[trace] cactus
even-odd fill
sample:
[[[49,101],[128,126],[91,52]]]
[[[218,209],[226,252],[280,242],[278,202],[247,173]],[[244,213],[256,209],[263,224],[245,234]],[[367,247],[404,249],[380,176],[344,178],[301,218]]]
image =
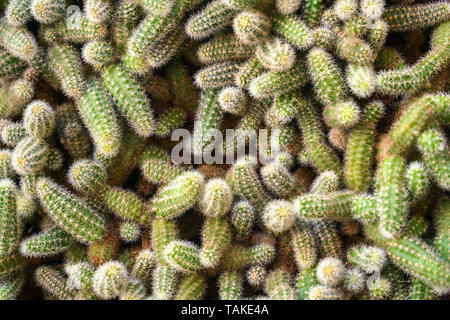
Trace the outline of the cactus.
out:
[[[232,209],[231,223],[236,233],[237,239],[242,239],[246,238],[249,234],[254,220],[254,214],[255,216],[254,210],[250,202],[243,200],[245,201],[240,201],[235,204]]]
[[[408,212],[408,196],[406,186],[404,179],[406,168],[402,158],[397,156],[392,156],[385,159],[380,165],[378,169],[377,176],[379,187],[376,194],[377,200],[377,212],[380,219],[380,232],[387,238],[393,238],[401,235],[403,229],[406,225]]]
[[[48,147],[46,143],[33,137],[26,137],[21,140],[17,145],[13,151],[11,159],[13,167],[16,172],[21,175],[33,174],[38,172],[45,167],[48,157],[49,151]]]
[[[25,256],[30,257],[41,257],[55,255],[64,251],[73,242],[73,238],[65,231],[57,226],[50,229],[41,232],[22,241],[20,248],[21,253]]]
[[[66,283],[66,279],[61,272],[49,266],[43,265],[36,269],[35,274],[35,279],[38,285],[43,288],[46,292],[50,293],[58,299],[63,300],[73,300],[75,294],[74,290],[69,288]]]
[[[364,274],[357,268],[350,268],[352,269],[347,269],[344,275],[343,285],[346,290],[353,294],[357,294],[361,292],[364,288],[365,284],[366,283]]]
[[[430,129],[421,134],[418,140],[418,146],[421,152],[426,165],[433,177],[441,188],[445,190],[450,190],[450,154],[445,136],[442,133],[435,129]]]
[[[30,4],[30,12],[34,19],[43,24],[51,24],[57,22],[61,18],[62,18],[65,12],[65,0],[32,0]]]
[[[305,220],[297,219],[295,223],[290,232],[291,233],[293,253],[297,265],[300,270],[305,270],[313,267],[317,262],[318,254],[315,241],[315,237],[313,231],[311,227]]]
[[[199,248],[192,243],[184,241],[179,240],[175,240],[170,242],[165,246],[163,255],[167,263],[174,269],[183,273],[191,273],[196,271],[202,268]]]
[[[313,43],[313,36],[311,30],[306,26],[304,22],[294,16],[288,16],[276,14],[273,20],[273,30],[279,34],[289,42],[301,50],[305,50],[309,48]]]
[[[153,273],[153,286],[152,286],[154,298],[160,300],[168,300],[172,298],[175,293],[175,287],[177,283],[177,279],[175,270],[171,267],[167,265],[158,265],[155,269]]]
[[[130,280],[125,266],[121,263],[117,261],[110,261],[103,264],[98,268],[94,272],[92,280],[92,287],[95,294],[104,299],[108,299],[118,297],[127,285]]]
[[[148,137],[154,132],[155,124],[152,111],[147,98],[143,90],[131,75],[121,65],[115,65],[105,69],[102,74],[103,83],[106,89],[113,98],[120,111],[125,116],[136,133],[144,137]]]
[[[263,285],[265,282],[267,275],[267,271],[264,267],[259,265],[254,265],[256,266],[251,266],[248,270],[246,274],[246,279],[248,283],[255,287],[259,287]]]
[[[262,215],[262,219],[266,228],[276,233],[280,233],[289,230],[292,226],[295,220],[295,214],[294,209],[291,203],[287,201],[279,200],[273,200],[267,204]]]
[[[0,231],[0,257],[8,256],[15,250],[18,245],[19,239],[18,227],[18,223],[16,215],[16,188],[14,184],[11,180],[7,179],[2,179],[0,182],[0,204],[1,208]]]
[[[386,261],[386,254],[384,250],[380,248],[373,246],[360,245],[356,245],[347,250],[347,259],[349,263],[353,266],[358,268],[368,274],[381,271]]]
[[[0,97],[0,116],[7,118],[13,118],[20,114],[26,106],[32,99],[34,95],[34,87],[33,83],[27,80],[23,79],[17,79],[11,83],[8,87],[8,91],[5,95]]]
[[[319,261],[317,265],[316,270],[317,280],[323,285],[329,287],[335,287],[339,285],[343,281],[345,274],[346,270],[342,262],[338,259],[331,257],[326,257]]]
[[[242,282],[241,275],[236,271],[226,271],[221,274],[218,281],[220,283],[218,284],[219,288],[219,296],[220,300],[236,300],[241,298],[242,290]]]
[[[90,207],[85,204],[82,200],[71,194],[62,187],[54,183],[51,179],[42,177],[38,179],[36,186],[38,195],[42,205],[45,210],[58,225],[77,239],[82,242],[91,242],[99,240],[104,237],[105,231],[104,222],[96,212]]]
[[[20,275],[16,276],[13,276],[5,278],[0,281],[0,300],[15,300],[16,298],[20,293],[24,283],[24,277]]]
[[[256,44],[261,43],[268,38],[271,28],[271,22],[269,18],[261,12],[254,10],[244,10],[236,15],[233,20],[233,25],[232,23],[233,30],[236,36],[242,43],[247,44]]]
[[[373,102],[367,105],[359,123],[354,127],[350,134],[347,144],[345,155],[344,180],[347,187],[355,191],[363,192],[367,192],[371,184],[371,180],[372,172],[371,165],[373,162],[373,143],[376,124],[383,114],[384,110],[383,104],[380,102]]]
[[[216,178],[208,181],[205,185],[202,197],[199,202],[200,209],[204,215],[211,217],[220,217],[226,214],[230,210],[232,202],[232,195],[230,186],[222,179]]]
[[[195,204],[200,193],[204,179],[200,173],[192,171],[193,172],[187,172],[179,176],[160,189],[153,200],[153,212],[159,217],[167,219],[172,219],[181,215]]]
[[[135,242],[140,238],[141,232],[140,227],[137,223],[133,222],[123,222],[120,226],[119,233],[120,231],[120,238],[126,242]]]
[[[450,9],[447,3],[436,2],[423,5],[407,6],[398,6],[387,8],[382,15],[383,19],[388,23],[391,31],[405,31],[426,28],[448,20]]]
[[[24,127],[27,133],[32,136],[38,139],[43,139],[47,137],[52,133],[55,121],[54,116],[53,110],[50,105],[43,101],[36,100],[29,104],[24,112],[23,117],[23,121]]]
[[[294,300],[295,293],[292,287],[291,288],[289,275],[285,271],[277,269],[267,275],[265,286],[264,290],[271,299],[276,300]]]

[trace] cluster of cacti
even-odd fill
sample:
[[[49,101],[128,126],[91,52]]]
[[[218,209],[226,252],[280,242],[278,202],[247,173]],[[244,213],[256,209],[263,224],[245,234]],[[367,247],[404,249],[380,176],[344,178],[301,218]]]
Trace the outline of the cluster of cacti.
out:
[[[450,124],[450,4],[444,1],[384,0],[83,0],[1,0],[0,39],[0,300],[22,298],[76,300],[244,299],[305,300],[359,299],[439,299],[450,293],[450,197],[450,155],[448,128]]]

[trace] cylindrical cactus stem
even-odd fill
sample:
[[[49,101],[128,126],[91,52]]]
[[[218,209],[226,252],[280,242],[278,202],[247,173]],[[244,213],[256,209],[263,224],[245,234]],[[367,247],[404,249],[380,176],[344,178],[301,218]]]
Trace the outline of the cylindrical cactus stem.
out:
[[[67,286],[67,280],[60,271],[53,268],[49,266],[43,265],[36,269],[34,274],[37,284],[41,287],[47,292],[54,296],[58,299],[63,300],[72,300],[75,295],[75,290],[71,289]]]
[[[301,50],[305,50],[312,46],[314,40],[312,32],[304,22],[298,18],[293,15],[275,14],[272,21],[274,31],[279,34],[289,42],[297,48]]]
[[[8,91],[4,95],[0,95],[0,116],[6,118],[12,118],[16,117],[22,113],[28,103],[30,103],[35,93],[35,89],[33,83],[27,80],[20,78],[6,85],[2,88]]]
[[[21,73],[21,72],[25,70],[26,66],[26,63],[8,52],[8,51],[3,50],[0,50],[0,77],[3,78],[14,78],[18,77]]]
[[[373,52],[370,46],[363,40],[357,37],[348,34],[340,33],[338,37],[336,44],[336,53],[343,59],[350,63],[361,65],[369,64],[373,59]]]
[[[379,52],[384,46],[389,30],[387,23],[382,20],[378,20],[371,26],[372,27],[368,30],[367,41],[373,52],[372,60],[376,59]]]
[[[202,91],[197,112],[196,113],[196,120],[194,124],[193,141],[192,146],[194,155],[202,156],[205,149],[209,147],[215,136],[215,132],[213,131],[220,129],[221,121],[222,123],[223,112],[218,101],[218,89],[207,89]]]
[[[291,281],[290,276],[287,272],[282,269],[275,269],[267,275],[266,282],[265,281],[264,291],[266,292],[270,299],[277,300],[295,300],[295,292],[291,285]]]
[[[360,9],[362,14],[365,18],[370,19],[376,20],[380,18],[384,10],[384,6],[385,4],[383,0],[363,0],[360,5]]]
[[[430,80],[432,76],[447,66],[449,60],[448,51],[450,47],[450,22],[447,21],[443,23],[434,30],[431,40],[431,50],[416,63],[411,67],[394,70],[379,72],[377,79],[377,85],[378,91],[384,94],[396,96],[419,90],[426,82]]]
[[[164,257],[166,261],[171,267],[180,272],[185,273],[192,273],[202,268],[201,260],[200,255],[200,249],[194,244],[190,242],[179,240],[175,240],[168,243],[164,249]]]
[[[78,100],[77,105],[84,123],[88,129],[95,145],[96,152],[109,158],[115,156],[119,151],[121,143],[121,134],[120,125],[112,104],[108,95],[100,80],[91,77],[87,82],[86,89],[83,95]]]
[[[82,57],[85,62],[93,66],[97,70],[101,70],[106,66],[110,65],[114,60],[114,49],[110,43],[106,41],[100,40],[95,40],[87,43],[83,46],[82,51]]]
[[[129,281],[129,276],[126,267],[121,263],[117,261],[108,261],[99,267],[94,273],[92,281],[92,287],[96,295],[103,299],[111,299],[119,296]]]
[[[25,266],[26,268],[27,261],[20,253],[18,250],[14,250],[11,254],[4,256],[0,256],[0,276],[2,277],[14,274],[15,272],[17,275],[17,271],[22,270]]]
[[[128,282],[121,291],[120,295],[119,296],[119,300],[145,300],[147,293],[146,287],[144,285],[140,280],[136,279],[130,279]]]
[[[146,61],[147,65],[154,69],[159,69],[167,64],[171,59],[179,50],[185,42],[186,36],[182,27],[175,28],[175,30],[165,37],[159,39],[154,43],[150,47],[146,56]]]
[[[138,241],[141,236],[141,227],[136,222],[132,221],[125,221],[120,224],[119,232],[121,240],[122,240],[127,243],[132,243]]]
[[[234,84],[235,75],[238,71],[240,67],[240,63],[228,62],[222,62],[204,68],[198,71],[194,76],[196,84],[199,88],[204,89],[209,89],[220,88],[230,86]]]
[[[446,292],[450,287],[450,267],[449,263],[443,260],[437,255],[435,251],[421,240],[414,238],[400,238],[386,242],[386,250],[391,261],[406,272],[418,278],[434,288],[438,292]]]
[[[85,195],[96,197],[101,197],[105,190],[106,184],[107,174],[103,166],[99,162],[88,159],[75,161],[69,169],[68,177],[71,184],[77,191]]]
[[[254,220],[255,213],[251,203],[245,200],[243,200],[236,203],[235,204],[232,209],[231,223],[236,234],[237,240],[242,240],[248,237],[250,233]]]
[[[251,81],[255,79],[264,73],[265,69],[255,56],[248,60],[248,61],[241,65],[239,69],[235,75],[234,83],[239,87],[243,88],[247,88],[251,82]]]
[[[236,36],[242,43],[251,45],[261,43],[267,39],[270,33],[271,29],[271,21],[267,16],[260,12],[255,10],[244,10],[236,15],[233,20],[233,30]]]
[[[0,300],[15,300],[20,293],[24,284],[24,279],[23,275],[19,274],[20,275],[17,275],[6,277],[1,280],[0,281]]]
[[[21,253],[25,256],[30,257],[43,257],[55,255],[60,253],[67,249],[67,247],[75,240],[68,233],[61,228],[57,226],[52,228],[41,232],[22,241],[20,248]]]
[[[148,284],[151,279],[153,269],[155,265],[155,253],[148,249],[144,249],[139,252],[137,256],[134,264],[131,271],[130,275],[145,284]]]
[[[13,182],[8,179],[2,179],[0,182],[0,250],[0,256],[8,256],[15,250],[19,242],[19,234],[16,204],[16,198],[17,190]]]
[[[379,52],[374,62],[375,68],[382,70],[389,70],[405,68],[407,64],[401,54],[396,50],[392,48],[388,47],[383,47]]]
[[[342,241],[340,238],[336,224],[334,221],[323,219],[324,220],[319,220],[314,223],[314,229],[317,236],[321,256],[326,257],[333,257],[339,259],[343,259],[343,246]]]
[[[322,129],[321,128],[321,124],[318,116],[310,102],[302,100],[297,102],[302,106],[298,108],[298,113],[297,117],[298,123],[303,132],[303,140],[305,145],[305,149],[308,153],[314,167],[316,167],[318,171],[322,172],[327,171],[333,171],[337,174],[341,174],[341,164],[338,158],[332,151],[330,147],[326,144]]]
[[[338,176],[333,172],[335,171],[324,171],[318,175],[311,185],[309,192],[311,194],[315,194],[322,195],[330,193],[336,191],[339,187],[339,176]]]
[[[215,37],[211,40],[199,46],[197,53],[199,60],[204,64],[210,64],[227,61],[228,60],[245,60],[249,58],[253,55],[254,51],[254,46],[247,44],[243,43],[233,34],[225,33],[227,34],[220,34]]]
[[[345,22],[343,28],[343,33],[351,35],[351,36],[362,37],[365,35],[368,30],[368,23],[364,16],[357,14],[359,15],[354,15],[351,19]]]
[[[6,149],[2,149],[4,150],[0,150],[0,179],[8,179],[14,178],[16,174],[12,166],[11,157],[12,156],[11,151],[10,151]]]
[[[152,183],[159,184],[164,184],[169,182],[173,180],[180,175],[184,173],[183,169],[172,164],[164,159],[154,158],[144,159],[144,157],[141,161],[141,166],[142,173],[146,180]]]
[[[382,161],[378,169],[377,176],[377,182],[379,185],[376,195],[377,199],[377,212],[380,219],[380,231],[385,237],[389,239],[400,236],[407,222],[409,202],[408,199],[408,195],[404,179],[406,168],[402,158],[398,156],[391,156]]]
[[[154,15],[165,16],[170,13],[171,10],[174,3],[174,0],[139,0],[138,2],[141,7],[147,12]]]
[[[231,234],[231,229],[229,223],[226,219],[219,217],[208,217],[205,221],[202,230],[202,246],[200,250],[200,263],[207,268],[214,267],[218,264],[224,252],[230,244]]]
[[[382,103],[377,101],[375,101],[367,105],[359,123],[354,128],[350,134],[347,144],[345,155],[344,180],[347,187],[352,190],[362,192],[367,192],[371,184],[372,173],[373,153],[373,143],[376,125],[378,121],[384,113],[384,107]]]
[[[274,162],[268,164],[261,169],[261,173],[262,179],[266,187],[278,197],[288,199],[296,194],[297,191],[294,177],[291,174],[288,169],[284,164],[277,161],[272,161]]]
[[[5,125],[1,133],[1,139],[3,143],[7,146],[12,147],[16,147],[19,142],[23,140],[22,139],[26,138],[27,134],[25,129],[21,123],[10,123]]]
[[[67,19],[63,19],[56,23],[55,28],[57,34],[64,40],[68,42],[79,43],[83,43],[89,41],[98,40],[102,40],[107,36],[108,32],[107,23],[97,23],[90,21],[85,13],[81,14],[74,14],[73,18],[70,15]]]
[[[151,203],[145,201],[132,191],[129,191],[119,187],[108,187],[104,193],[102,197],[103,202],[109,209],[120,217],[124,219],[132,220],[141,224],[145,226],[150,224],[152,219],[151,210]]]
[[[396,6],[388,8],[385,10],[382,16],[384,20],[388,23],[389,29],[393,32],[401,32],[422,29],[436,25],[447,20],[450,15],[450,8],[448,3],[442,2],[436,2],[434,3],[422,4],[411,6]]]
[[[46,143],[33,137],[27,137],[22,139],[15,148],[12,154],[12,164],[14,169],[18,174],[23,175],[32,174],[38,172],[46,166],[48,158],[49,149]]]
[[[194,39],[199,40],[203,39],[214,33],[221,30],[225,27],[231,23],[231,22],[237,11],[224,4],[222,0],[216,0],[211,2],[203,9],[196,14],[191,16],[187,22],[186,27],[186,32],[188,36]]]
[[[371,299],[374,300],[380,300],[388,298],[388,297],[391,293],[392,288],[391,287],[391,282],[386,278],[382,276],[376,276],[369,278],[367,281],[367,285],[368,293]]]
[[[260,244],[252,247],[247,248],[240,246],[232,246],[227,250],[222,258],[222,263],[224,268],[230,270],[236,270],[244,268],[251,265],[258,264],[262,264],[264,265],[270,263],[274,257],[275,253],[275,249],[272,245],[268,244]]]
[[[230,210],[232,202],[232,195],[230,186],[221,178],[216,178],[208,181],[205,186],[202,197],[199,202],[199,206],[202,213],[210,217],[219,217],[223,216]]]
[[[354,218],[363,222],[375,222],[378,220],[377,207],[377,198],[373,196],[369,195],[359,195],[354,198],[352,204],[352,213]]]
[[[117,5],[114,11],[114,15],[113,20],[111,26],[111,41],[116,50],[119,55],[123,54],[127,48],[127,44],[128,40],[131,36],[133,30],[136,26],[139,21],[141,12],[139,7],[137,1],[129,0],[121,0]]]
[[[296,284],[297,298],[300,300],[309,300],[309,293],[310,289],[318,285],[319,285],[319,283],[317,279],[315,269],[313,268],[310,268],[306,269],[302,269],[298,274],[296,280]]]
[[[30,6],[30,10],[32,15],[34,19],[43,24],[51,24],[56,22],[61,19],[64,15],[66,7],[66,3],[65,0],[32,0]]]
[[[274,38],[267,41],[262,45],[258,46],[255,53],[258,59],[264,68],[274,71],[282,71],[290,69],[293,65],[295,61],[296,56],[295,51],[292,46],[288,43],[279,38]]]
[[[324,50],[320,48],[314,48],[308,53],[307,57],[309,72],[311,76],[318,99],[325,104],[333,104],[345,98],[347,91],[345,83],[330,54],[329,54]]]
[[[243,286],[242,285],[242,278],[240,273],[236,271],[224,271],[220,276],[218,280],[219,294],[219,300],[236,300],[241,299]]]
[[[316,264],[318,256],[315,237],[312,229],[309,223],[301,219],[297,219],[292,228],[290,232],[291,234],[291,240],[295,261],[299,269],[303,270],[311,268]]]
[[[340,291],[338,289],[325,286],[321,285],[315,285],[309,289],[309,293],[308,300],[338,300],[342,299],[342,295]]]
[[[319,24],[321,15],[322,15],[323,7],[322,0],[305,0],[304,4],[303,5],[303,13],[302,15],[303,19],[309,27],[315,27]],[[300,3],[302,1],[295,1],[293,2],[298,2]]]
[[[356,194],[352,191],[339,191],[323,195],[308,194],[297,197],[293,201],[293,207],[295,212],[299,217],[307,219],[317,219],[326,218],[336,220],[347,220],[352,219],[352,213],[351,208],[353,200]]]
[[[76,98],[82,94],[84,90],[84,82],[79,54],[74,48],[68,45],[58,45],[50,48],[48,52],[48,57],[50,66],[61,82],[63,90],[69,97]]]
[[[314,46],[328,50],[330,50],[334,48],[335,44],[335,35],[333,31],[327,27],[318,27],[313,30],[314,42]]]
[[[298,98],[302,98],[297,96],[295,92],[288,92],[283,94],[279,94],[274,97],[272,105],[265,115],[266,122],[270,127],[279,128],[288,123],[297,115],[297,109],[299,106],[298,102],[294,99]]]
[[[450,96],[440,93],[435,94],[426,94],[412,101],[392,127],[392,128],[388,133],[386,140],[382,141],[379,150],[378,158],[382,159],[389,155],[402,154],[406,153],[434,117],[450,104]]]
[[[423,159],[433,178],[442,189],[446,190],[450,190],[450,153],[445,135],[437,129],[429,129],[420,135],[418,142],[418,147],[421,152]]]
[[[14,56],[28,62],[32,60],[38,53],[38,46],[34,37],[28,30],[22,27],[17,28],[7,24],[5,20],[0,23],[0,40],[4,49]]]
[[[254,97],[258,99],[284,93],[301,86],[305,84],[306,78],[306,68],[303,62],[297,61],[292,68],[286,71],[270,71],[259,76],[251,81],[249,85],[249,93]]]
[[[53,182],[51,179],[42,177],[37,182],[36,188],[41,204],[45,210],[57,224],[81,242],[91,242],[99,240],[105,235],[105,223],[96,212],[81,200]]]
[[[205,277],[197,273],[192,274],[187,274],[183,276],[180,280],[177,291],[173,298],[175,300],[200,300],[204,297],[207,287],[207,283]]]
[[[200,173],[193,171],[188,171],[173,180],[159,190],[153,199],[152,205],[152,209],[156,216],[166,219],[172,219],[181,215],[193,206],[197,200],[204,183],[204,178]]]
[[[31,10],[30,11],[31,0],[10,0],[5,12],[6,21],[12,26],[23,26],[32,19]]]
[[[178,232],[175,224],[173,221],[162,219],[154,219],[152,223],[151,234],[152,244],[156,259],[158,264],[165,264],[166,262],[164,256],[164,249],[170,242],[175,240],[178,236]]]
[[[120,65],[115,65],[106,68],[102,74],[103,83],[105,87],[114,100],[121,112],[127,119],[132,127],[139,136],[147,137],[153,134],[155,127],[154,117],[148,100],[143,89],[128,71]]]
[[[428,285],[418,278],[413,278],[411,285],[410,291],[409,300],[434,300],[436,299],[436,295],[432,287]]]
[[[153,278],[152,289],[154,298],[160,300],[171,300],[175,292],[178,278],[176,270],[170,266],[165,264],[157,265],[153,273]]]
[[[417,201],[421,200],[423,196],[427,193],[429,185],[429,178],[427,170],[422,162],[414,161],[409,164],[405,174],[406,181],[407,187],[410,197],[412,203],[417,203]]]
[[[238,159],[231,169],[231,177],[233,192],[244,199],[249,201],[256,210],[257,213],[261,213],[270,197],[264,189],[256,171],[256,164],[253,158],[244,157],[239,159]]]
[[[434,240],[434,247],[437,252],[445,261],[449,261],[450,257],[450,245],[449,247],[450,239],[450,205],[450,201],[447,197],[443,197],[439,202],[437,206],[433,212],[433,218],[436,231],[436,236]]]
[[[28,134],[38,139],[43,139],[48,137],[52,132],[54,127],[55,121],[54,113],[52,108],[49,104],[44,101],[40,100],[36,100],[28,105],[23,115],[23,121],[24,127]]]

